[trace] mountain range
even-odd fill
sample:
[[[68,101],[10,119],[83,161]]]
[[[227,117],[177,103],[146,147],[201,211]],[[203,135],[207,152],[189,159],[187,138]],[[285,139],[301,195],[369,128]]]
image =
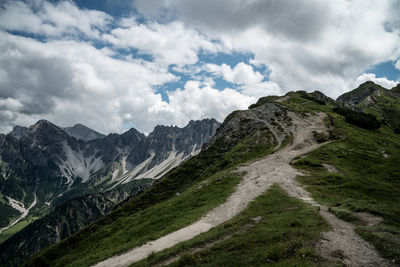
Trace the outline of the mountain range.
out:
[[[33,223],[33,227],[39,226],[37,230],[38,234],[31,242],[23,241],[29,255],[43,247],[65,238],[89,223],[105,215],[116,205],[130,196],[143,190],[164,173],[174,168],[198,152],[203,144],[214,134],[220,123],[213,119],[207,119],[200,121],[192,121],[184,128],[173,126],[157,126],[147,137],[133,128],[122,134],[111,134],[104,136],[80,124],[67,128],[61,128],[43,119],[28,128],[16,126],[8,135],[0,135],[0,207],[1,211],[0,226],[2,232],[20,220],[27,221],[47,216]],[[42,241],[36,242],[39,237]]]

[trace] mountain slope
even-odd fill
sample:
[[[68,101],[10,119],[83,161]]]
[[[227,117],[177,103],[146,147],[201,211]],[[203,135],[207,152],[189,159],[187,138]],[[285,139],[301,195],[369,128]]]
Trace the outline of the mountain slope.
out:
[[[400,243],[398,238],[400,217],[398,204],[398,170],[400,146],[400,137],[385,125],[376,130],[366,130],[345,121],[343,116],[334,112],[335,102],[324,102],[312,95],[305,95],[301,92],[292,92],[283,97],[272,97],[262,98],[248,110],[235,112],[228,116],[210,143],[205,145],[201,153],[167,174],[148,189],[125,203],[105,217],[60,243],[41,252],[29,262],[28,266],[58,266],[70,264],[87,266],[134,248],[138,248],[154,239],[155,244],[170,234],[184,229],[202,218],[215,208],[227,203],[241,183],[252,183],[251,176],[257,185],[276,181],[293,196],[313,205],[321,205],[320,213],[332,226],[331,230],[324,233],[326,226],[315,211],[303,214],[304,220],[289,221],[285,224],[275,225],[275,229],[257,234],[266,236],[263,243],[255,242],[256,237],[235,239],[236,236],[250,234],[254,225],[261,220],[266,224],[262,216],[272,217],[285,211],[275,210],[269,215],[265,215],[261,206],[254,217],[244,217],[248,209],[221,227],[217,227],[183,244],[155,254],[138,264],[139,266],[163,263],[165,259],[178,254],[182,256],[176,264],[208,265],[216,263],[208,260],[218,257],[222,266],[236,255],[245,255],[247,261],[254,263],[258,260],[263,264],[301,264],[307,266],[329,264],[389,264],[398,260]],[[274,168],[274,160],[281,158],[297,167],[313,174],[298,179],[312,195],[306,191],[293,179],[298,172],[291,172],[289,181],[274,176],[274,172],[290,170],[294,167]],[[264,160],[260,173],[244,175],[234,171],[237,167],[246,162],[244,169]],[[310,128],[322,112],[326,114],[324,120],[318,124],[329,128],[328,132]],[[312,236],[302,240],[298,235],[306,227],[303,222],[311,223]],[[383,219],[381,223],[371,225],[355,218],[373,218],[378,215]],[[285,230],[273,240],[266,238],[271,234],[279,232]],[[241,228],[236,224],[240,218],[246,218]],[[366,241],[361,239],[357,233],[374,245],[379,254]],[[205,246],[202,250],[195,245],[201,240]],[[237,229],[237,232],[226,233],[224,229]],[[201,257],[211,252],[215,255],[210,258]],[[346,231],[345,239],[341,239],[339,233]],[[306,138],[306,142],[296,142],[297,138]],[[260,248],[265,245],[271,250],[266,251]],[[309,151],[308,147],[316,147],[316,151]],[[289,210],[298,209],[294,204]],[[264,168],[273,168],[267,173]],[[285,204],[290,199],[282,198]],[[383,260],[380,255],[386,257],[389,261]],[[337,218],[348,220],[349,224]],[[250,161],[262,157],[260,161]],[[297,134],[306,131],[307,135]],[[307,123],[299,124],[302,119]],[[324,144],[321,148],[316,143]],[[317,204],[310,197],[314,198]]]

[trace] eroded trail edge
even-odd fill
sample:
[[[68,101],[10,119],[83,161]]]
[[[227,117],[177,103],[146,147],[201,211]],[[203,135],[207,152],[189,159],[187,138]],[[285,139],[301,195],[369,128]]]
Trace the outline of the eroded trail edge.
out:
[[[325,113],[320,113],[307,117],[300,117],[293,113],[289,113],[293,126],[293,142],[282,149],[259,160],[250,163],[239,168],[240,172],[247,172],[232,195],[228,197],[227,201],[209,212],[198,221],[186,227],[117,256],[112,257],[95,265],[96,266],[126,266],[144,259],[153,252],[159,252],[191,239],[200,234],[231,219],[244,210],[250,202],[263,193],[272,185],[277,183],[288,192],[290,196],[297,197],[312,205],[320,206],[320,214],[332,225],[332,230],[324,234],[324,240],[319,243],[317,248],[324,258],[330,258],[337,250],[342,252],[344,264],[352,266],[386,266],[386,262],[379,256],[372,246],[358,236],[350,224],[336,218],[333,214],[329,213],[327,207],[318,205],[310,196],[296,181],[296,176],[303,174],[291,166],[290,162],[296,157],[306,154],[318,148],[322,145],[315,142],[313,136],[313,131],[325,132],[327,129],[324,123]]]

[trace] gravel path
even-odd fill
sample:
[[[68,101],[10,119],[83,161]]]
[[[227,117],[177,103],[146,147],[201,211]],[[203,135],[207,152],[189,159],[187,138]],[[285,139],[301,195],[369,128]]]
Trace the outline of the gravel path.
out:
[[[240,167],[238,171],[246,173],[233,194],[228,197],[227,201],[209,212],[197,222],[144,245],[133,249],[125,253],[108,259],[94,266],[127,266],[143,259],[152,253],[161,251],[193,238],[231,219],[246,208],[250,201],[261,195],[272,185],[277,183],[287,191],[289,195],[299,198],[312,205],[317,205],[310,196],[296,181],[296,176],[303,174],[291,166],[290,162],[296,157],[306,154],[318,148],[322,145],[315,142],[312,131],[327,131],[326,127],[323,121],[325,114],[321,113],[307,118],[301,118],[292,113],[288,113],[294,126],[294,139],[292,143],[280,150],[261,159]],[[381,266],[386,264],[369,244],[356,235],[351,225],[338,219],[332,214],[328,212],[326,207],[319,206],[321,214],[332,226],[332,230],[325,234],[325,239],[319,245],[318,249],[324,257],[331,258],[332,252],[340,251],[345,263],[351,266]]]

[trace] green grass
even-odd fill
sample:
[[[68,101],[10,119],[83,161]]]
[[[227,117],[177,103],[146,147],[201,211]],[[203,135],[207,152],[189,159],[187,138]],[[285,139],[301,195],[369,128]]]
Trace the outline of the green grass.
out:
[[[326,112],[331,110],[333,106],[331,105],[323,105],[307,99],[301,96],[301,93],[293,92],[286,94],[290,96],[290,98],[286,101],[279,103],[291,110],[301,114],[308,113],[322,112]]]
[[[238,141],[228,144],[221,138],[217,139],[211,147],[172,171],[148,189],[98,221],[60,243],[44,250],[31,260],[28,265],[37,266],[87,266],[134,247],[158,238],[188,225],[197,220],[204,214],[216,206],[226,201],[227,197],[233,192],[235,186],[239,183],[241,174],[231,172],[242,163],[269,154],[273,149],[276,143],[269,130],[259,127],[250,131],[246,128],[246,134],[239,134]]]
[[[329,144],[311,153],[306,157],[295,163],[296,167],[307,171],[311,175],[299,177],[299,180],[318,202],[333,207],[332,211],[340,218],[351,222],[357,225],[357,231],[361,236],[374,245],[382,255],[391,260],[400,261],[400,167],[400,137],[396,135],[386,126],[378,130],[370,131],[355,127],[345,122],[340,115],[330,114],[334,119],[337,128],[340,128],[345,138]],[[384,221],[381,226],[371,227],[359,225],[359,221],[351,214],[355,212],[366,212],[383,217]],[[332,165],[339,169],[340,173],[336,174],[328,173],[326,169],[322,167],[323,162]],[[388,154],[387,159],[382,155]]]
[[[17,224],[1,233],[0,236],[0,243],[4,242],[6,240],[13,235],[21,230],[29,224],[38,219],[38,217],[31,217],[29,218],[21,221],[17,223]]]
[[[328,225],[321,217],[316,209],[295,198],[290,197],[279,186],[274,185],[265,193],[249,204],[245,211],[226,223],[198,236],[193,239],[161,252],[153,254],[148,258],[131,266],[138,267],[151,266],[161,263],[166,259],[176,256],[181,257],[170,266],[258,266],[262,265],[285,266],[315,266],[322,263],[322,259],[318,257],[313,248],[314,244],[321,238],[321,232],[328,230]],[[225,236],[231,236],[217,244],[194,254],[190,250],[218,240]],[[259,223],[255,222],[254,218],[260,218]]]
[[[95,235],[87,240],[82,240],[79,249],[72,251],[74,252],[58,259],[55,266],[62,266],[70,263],[74,266],[87,266],[95,262],[144,243],[150,240],[153,240],[179,229],[199,219],[202,214],[225,201],[226,197],[230,195],[233,191],[233,187],[239,182],[240,178],[238,174],[233,174],[228,171],[224,171],[209,178],[201,188],[200,184],[195,184],[183,193],[166,201],[137,213],[130,216],[121,217],[112,224],[96,232]],[[93,240],[98,240],[98,242],[93,243]]]

